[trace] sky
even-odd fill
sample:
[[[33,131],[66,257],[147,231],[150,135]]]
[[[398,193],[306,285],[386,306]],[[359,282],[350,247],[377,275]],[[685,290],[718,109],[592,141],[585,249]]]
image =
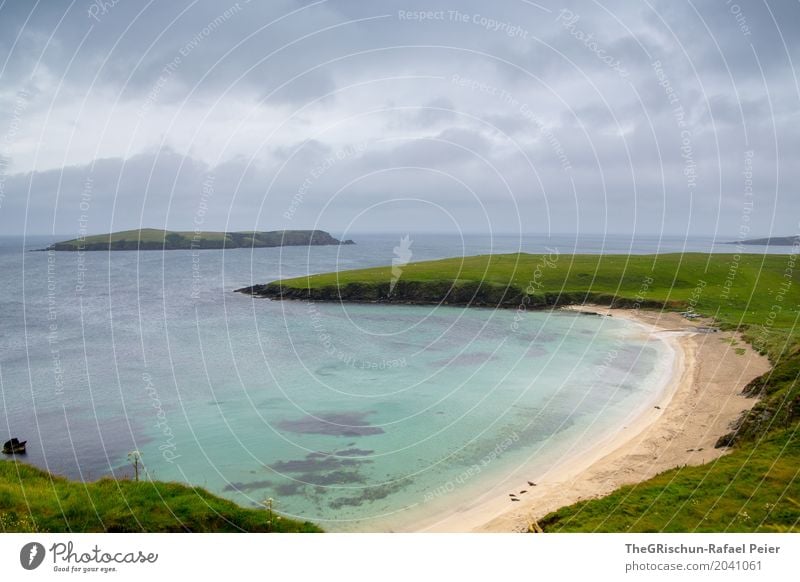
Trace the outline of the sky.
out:
[[[366,232],[658,234],[735,238],[800,234],[800,85],[795,65],[800,62],[800,2],[794,1],[679,0],[535,2],[525,0],[471,1],[255,1],[9,0],[0,3],[0,234],[56,234],[99,233],[143,227],[212,231],[322,228],[336,234]]]

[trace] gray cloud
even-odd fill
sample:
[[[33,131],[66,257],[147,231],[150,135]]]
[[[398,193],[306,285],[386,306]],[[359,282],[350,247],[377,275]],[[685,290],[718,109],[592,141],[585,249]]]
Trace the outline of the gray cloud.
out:
[[[0,229],[4,232],[75,232],[90,177],[92,232],[146,226],[192,227],[204,181],[212,180],[214,195],[204,221],[207,229],[300,227],[386,229],[540,230],[601,232],[660,231],[728,236],[737,232],[742,212],[743,162],[752,150],[756,199],[751,228],[760,233],[796,233],[800,199],[795,192],[797,181],[799,87],[794,64],[800,61],[800,4],[785,2],[745,4],[672,2],[542,2],[415,1],[390,3],[198,1],[100,4],[11,0],[0,7]],[[719,217],[719,233],[710,232]]]

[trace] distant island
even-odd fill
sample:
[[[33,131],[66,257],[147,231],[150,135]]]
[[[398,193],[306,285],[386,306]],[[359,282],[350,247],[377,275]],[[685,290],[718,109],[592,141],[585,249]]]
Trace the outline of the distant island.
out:
[[[351,240],[340,241],[323,230],[304,230],[217,232],[172,231],[145,228],[92,236],[54,243],[41,250],[51,251],[167,250],[258,248],[266,247],[299,246],[346,245],[356,244]]]
[[[791,246],[800,245],[800,236],[796,236],[772,237],[729,242],[723,244],[736,244],[760,246]]]

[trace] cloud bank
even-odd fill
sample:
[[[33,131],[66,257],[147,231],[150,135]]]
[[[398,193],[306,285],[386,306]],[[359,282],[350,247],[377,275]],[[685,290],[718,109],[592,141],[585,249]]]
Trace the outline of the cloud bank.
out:
[[[655,233],[736,237],[744,224],[753,235],[798,233],[799,86],[797,74],[800,4],[785,2],[534,2],[515,0],[496,2],[237,2],[185,1],[142,4],[128,1],[4,2],[0,12],[0,225],[2,233],[75,233],[81,220],[95,233],[145,226],[190,230],[202,203],[207,231],[320,227],[335,232],[377,231]]]

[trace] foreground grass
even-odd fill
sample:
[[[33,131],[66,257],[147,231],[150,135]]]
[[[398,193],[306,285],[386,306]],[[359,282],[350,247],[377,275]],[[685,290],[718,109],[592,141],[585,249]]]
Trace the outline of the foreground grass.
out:
[[[798,468],[800,464],[800,442],[794,433],[795,429],[776,431],[757,443],[735,449],[732,453],[706,465],[670,470],[640,484],[624,487],[601,499],[581,502],[561,509],[544,517],[539,523],[545,532],[780,532],[797,531],[800,520],[800,497],[798,489]]]
[[[800,383],[800,357],[796,353],[781,359],[771,371],[751,382],[745,389],[746,393],[761,398],[752,409],[742,417],[734,431],[719,440],[734,447],[732,453],[706,465],[672,470],[639,484],[623,488],[604,498],[579,503],[549,514],[539,523],[545,531],[578,532],[604,531],[667,532],[705,531],[762,532],[800,531]]]
[[[243,508],[232,502],[215,496],[201,488],[172,483],[105,479],[85,484],[54,476],[40,469],[16,461],[2,461],[0,465],[0,532],[275,532],[317,532],[321,530],[313,524],[274,516],[271,525],[266,511]]]
[[[746,340],[771,359],[774,369],[749,384],[745,392],[761,400],[719,444],[733,447],[733,452],[707,465],[674,469],[637,485],[625,487],[604,498],[582,502],[554,512],[539,521],[544,531],[601,532],[640,531],[651,532],[800,531],[800,360],[800,268],[795,257],[785,255],[671,254],[647,256],[553,255],[548,256],[523,254],[482,256],[407,264],[390,292],[391,267],[358,270],[285,280],[244,290],[269,297],[412,303],[441,303],[505,307],[523,309],[589,302],[618,306],[689,310],[713,318],[719,327],[740,331]]]

